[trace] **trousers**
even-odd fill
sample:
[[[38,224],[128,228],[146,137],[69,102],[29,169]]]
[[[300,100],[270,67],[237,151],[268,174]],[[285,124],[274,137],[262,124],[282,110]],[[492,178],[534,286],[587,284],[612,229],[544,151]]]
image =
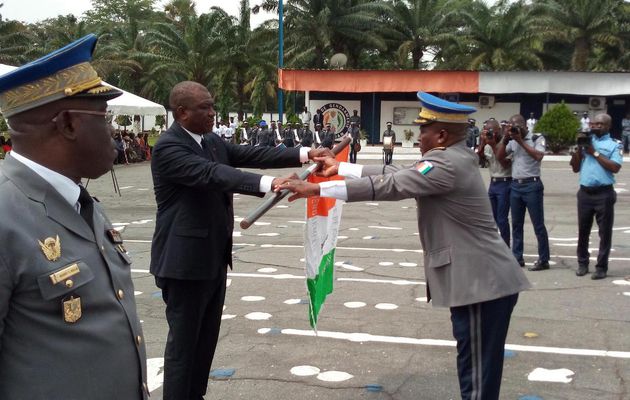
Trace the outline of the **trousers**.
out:
[[[606,272],[608,269],[608,263],[612,242],[612,236],[614,220],[614,206],[617,197],[616,193],[611,185],[608,189],[589,193],[588,188],[581,188],[577,194],[578,226],[578,237],[577,254],[578,264],[588,266],[590,254],[588,249],[593,219],[594,217],[598,226],[598,232],[600,240],[596,268]]]
[[[529,212],[530,217],[538,243],[538,248],[539,262],[544,263],[549,261],[549,244],[547,231],[544,222],[544,207],[543,203],[544,193],[544,186],[540,180],[530,182],[520,183],[516,180],[513,180],[511,185],[510,200],[510,204],[512,219],[512,250],[513,254],[518,261],[523,260],[524,232],[525,211]]]

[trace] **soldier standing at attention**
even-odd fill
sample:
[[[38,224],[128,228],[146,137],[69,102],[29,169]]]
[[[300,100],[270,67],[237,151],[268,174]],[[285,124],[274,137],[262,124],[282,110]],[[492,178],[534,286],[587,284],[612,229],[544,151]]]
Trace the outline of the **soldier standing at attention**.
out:
[[[80,184],[82,178],[96,179],[112,169],[117,152],[106,118],[107,100],[120,96],[123,92],[104,85],[89,63],[98,37],[90,34],[40,59],[27,64],[0,77],[0,110],[9,123],[14,144],[13,152],[7,157],[0,172],[0,345],[0,399],[13,400],[85,399],[96,400],[126,399],[133,400],[146,399],[149,394],[146,382],[146,357],[142,329],[137,315],[129,259],[120,234],[113,227],[101,207]]]
[[[417,202],[417,214],[427,285],[427,298],[433,301],[434,306],[450,308],[453,334],[457,342],[457,366],[462,400],[476,399],[493,400],[499,399],[506,337],[512,312],[518,298],[518,293],[529,288],[530,284],[497,231],[485,187],[479,171],[477,156],[466,147],[466,117],[476,109],[450,102],[419,91],[418,96],[423,106],[416,122],[421,125],[420,144],[423,158],[412,166],[363,166],[358,164],[340,163],[333,158],[315,159],[324,163],[322,175],[329,176],[338,174],[352,179],[332,181],[318,184],[295,180],[285,180],[276,190],[288,189],[295,193],[289,200],[311,196],[332,197],[350,202],[383,200],[390,201],[415,198]]]
[[[385,160],[385,164],[388,165],[392,163],[393,154],[394,146],[396,141],[396,137],[395,133],[392,129],[392,122],[386,122],[387,129],[383,133],[384,150]],[[386,141],[389,140],[389,143],[386,149]],[[390,139],[384,139],[386,138],[392,138]]]

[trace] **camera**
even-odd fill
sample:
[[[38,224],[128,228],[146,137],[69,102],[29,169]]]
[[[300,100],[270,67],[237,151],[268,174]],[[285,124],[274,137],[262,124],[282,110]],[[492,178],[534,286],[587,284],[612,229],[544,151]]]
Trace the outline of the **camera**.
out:
[[[489,128],[486,133],[486,139],[490,140],[493,139],[494,131],[493,133],[493,128]]]
[[[520,134],[521,133],[520,128],[521,127],[516,126],[512,126],[511,128],[510,126],[509,132],[512,133]]]
[[[591,135],[589,131],[588,133],[584,133],[578,134],[576,143],[578,147],[583,147],[581,148],[589,147],[591,143]]]

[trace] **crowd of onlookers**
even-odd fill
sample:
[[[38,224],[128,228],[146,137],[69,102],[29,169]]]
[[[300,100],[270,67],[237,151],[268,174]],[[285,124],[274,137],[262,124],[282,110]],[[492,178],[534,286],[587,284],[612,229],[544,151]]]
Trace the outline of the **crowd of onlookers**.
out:
[[[112,126],[112,136],[115,142],[118,155],[115,164],[127,164],[151,160],[151,152],[152,148],[149,144],[149,133],[141,133],[137,134],[130,132],[115,130]]]

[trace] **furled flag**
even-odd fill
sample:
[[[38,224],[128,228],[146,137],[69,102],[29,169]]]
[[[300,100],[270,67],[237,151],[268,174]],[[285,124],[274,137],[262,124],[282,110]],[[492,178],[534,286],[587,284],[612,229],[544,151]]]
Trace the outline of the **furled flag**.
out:
[[[328,294],[333,292],[335,250],[342,211],[343,201],[332,198],[312,197],[307,199],[306,204],[305,251],[307,286],[309,294],[309,319],[312,328],[316,330],[318,315]],[[307,181],[315,183],[332,180],[343,180],[344,178],[338,175],[328,178],[322,178],[310,174]],[[349,151],[348,145],[335,157],[339,161],[347,162]]]

